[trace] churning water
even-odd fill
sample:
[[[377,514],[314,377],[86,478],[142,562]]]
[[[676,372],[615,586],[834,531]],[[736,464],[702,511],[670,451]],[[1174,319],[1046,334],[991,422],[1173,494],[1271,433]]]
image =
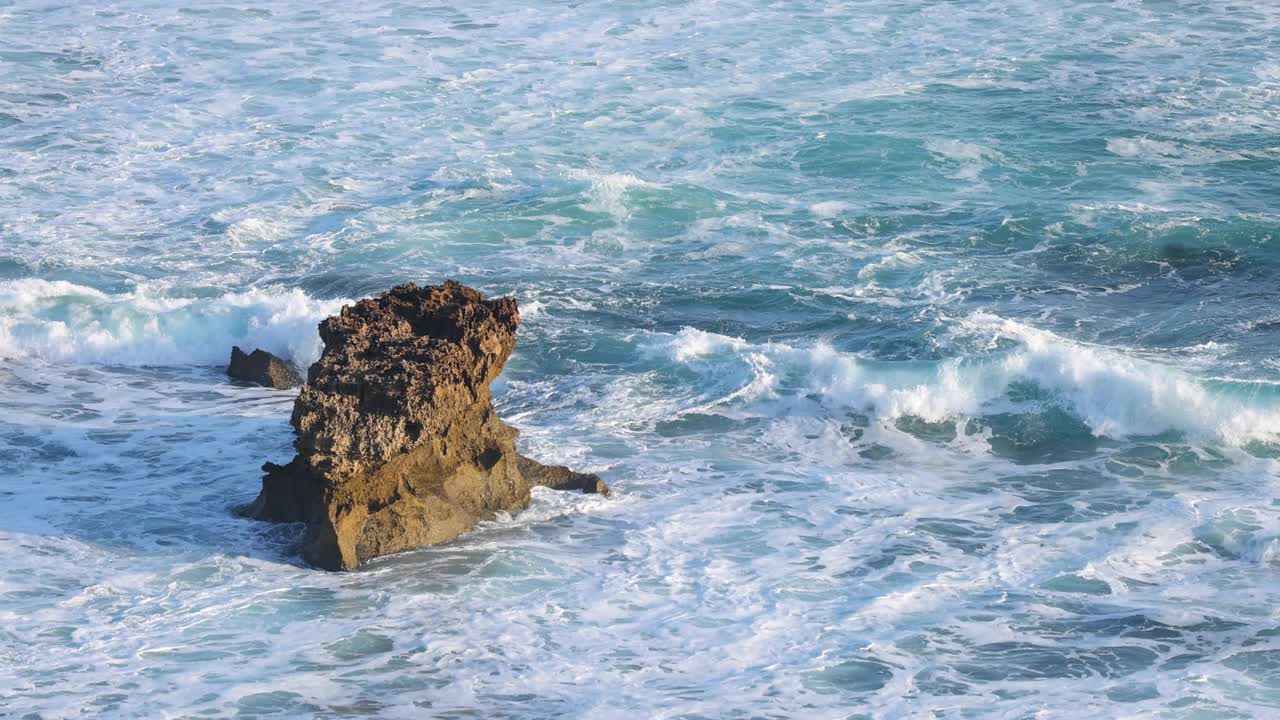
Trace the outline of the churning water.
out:
[[[0,0],[0,714],[17,717],[429,717],[891,718],[1264,717],[1280,712],[1280,9],[1272,2],[978,0],[962,2],[474,2],[76,3]],[[533,457],[602,473],[618,492],[610,498],[537,492],[533,508],[447,545],[381,560],[354,574],[326,574],[298,565],[295,530],[239,519],[229,510],[257,494],[262,461],[289,459],[291,393],[231,386],[221,370],[232,344],[262,347],[306,364],[319,354],[316,322],[342,305],[400,282],[452,279],[520,299],[524,319],[517,352],[494,391]]]

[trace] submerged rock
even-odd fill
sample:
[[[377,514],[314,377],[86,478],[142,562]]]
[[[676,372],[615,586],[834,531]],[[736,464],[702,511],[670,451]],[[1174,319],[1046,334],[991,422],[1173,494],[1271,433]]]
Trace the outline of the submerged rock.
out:
[[[598,477],[520,457],[514,445],[518,432],[497,418],[489,388],[513,350],[519,320],[516,300],[508,298],[485,300],[479,292],[451,281],[435,286],[401,285],[378,297],[361,301],[319,324],[325,352],[309,371],[307,382],[296,401],[291,422],[297,433],[297,456],[285,466],[266,463],[261,494],[243,513],[261,520],[308,523],[302,552],[307,561],[324,569],[349,570],[379,556],[448,541],[498,512],[527,508],[532,485],[604,493],[609,489]]]
[[[302,379],[293,366],[271,353],[256,348],[251,354],[246,354],[237,346],[233,346],[227,373],[232,378],[278,389],[285,389],[302,385]]]

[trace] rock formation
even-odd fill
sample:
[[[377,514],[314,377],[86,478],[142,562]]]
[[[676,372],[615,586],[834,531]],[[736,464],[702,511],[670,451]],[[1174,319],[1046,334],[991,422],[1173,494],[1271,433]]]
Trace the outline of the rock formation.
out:
[[[293,366],[271,353],[258,349],[249,354],[244,353],[238,345],[232,348],[231,358],[227,373],[232,378],[278,389],[292,388],[302,384],[302,379]]]
[[[309,370],[307,381],[296,401],[290,422],[297,432],[296,457],[284,467],[267,462],[261,495],[242,512],[260,520],[308,523],[302,550],[305,560],[321,568],[349,570],[379,556],[448,541],[500,511],[514,511],[528,506],[532,485],[604,493],[609,490],[598,477],[540,463],[517,455],[515,429],[500,421],[493,407],[489,388],[513,350],[519,320],[516,300],[508,298],[486,300],[475,290],[450,281],[438,286],[401,285],[378,297],[360,301],[319,324],[324,353]]]

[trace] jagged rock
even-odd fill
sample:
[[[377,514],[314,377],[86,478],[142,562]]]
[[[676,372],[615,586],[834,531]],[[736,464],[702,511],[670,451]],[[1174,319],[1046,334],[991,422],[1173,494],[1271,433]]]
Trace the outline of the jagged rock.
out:
[[[579,490],[585,493],[609,494],[608,488],[602,479],[593,474],[575,472],[564,466],[546,466],[523,456],[518,456],[517,461],[521,473],[531,484],[544,486],[559,490]]]
[[[227,373],[232,378],[278,389],[292,388],[302,384],[302,379],[296,370],[291,365],[274,354],[258,349],[249,354],[244,353],[239,346],[233,346]]]
[[[527,508],[533,484],[607,494],[608,488],[600,478],[520,457],[514,445],[518,432],[500,420],[493,407],[489,388],[513,350],[519,321],[516,300],[508,298],[485,300],[479,292],[451,281],[435,286],[401,285],[378,297],[361,301],[319,324],[325,352],[309,370],[307,381],[296,401],[291,422],[297,433],[297,456],[285,466],[266,463],[261,495],[242,512],[261,520],[307,523],[303,558],[320,568],[349,570],[379,556],[448,541],[496,513]]]

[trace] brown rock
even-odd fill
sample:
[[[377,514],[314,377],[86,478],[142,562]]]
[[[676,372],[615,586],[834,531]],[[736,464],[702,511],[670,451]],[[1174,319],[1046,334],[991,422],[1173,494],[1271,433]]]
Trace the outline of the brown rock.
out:
[[[532,485],[608,493],[607,486],[598,477],[538,463],[518,455],[515,442],[518,432],[496,417],[489,388],[514,348],[519,318],[515,299],[486,300],[475,290],[450,281],[438,286],[401,285],[378,297],[361,301],[319,324],[325,352],[309,370],[307,383],[296,400],[291,422],[297,432],[297,456],[286,466],[266,463],[261,495],[243,512],[261,520],[308,523],[303,552],[306,561],[326,569],[352,570],[374,557],[447,541],[500,512],[527,508]]]
[[[250,354],[245,353],[237,346],[233,346],[230,363],[227,372],[230,377],[278,389],[292,388],[302,384],[302,379],[293,366],[275,355],[257,348]]]
[[[564,466],[547,466],[520,455],[517,461],[522,474],[531,484],[543,486],[558,490],[578,490],[585,493],[609,494],[609,489],[602,479],[593,474],[575,472]]]

